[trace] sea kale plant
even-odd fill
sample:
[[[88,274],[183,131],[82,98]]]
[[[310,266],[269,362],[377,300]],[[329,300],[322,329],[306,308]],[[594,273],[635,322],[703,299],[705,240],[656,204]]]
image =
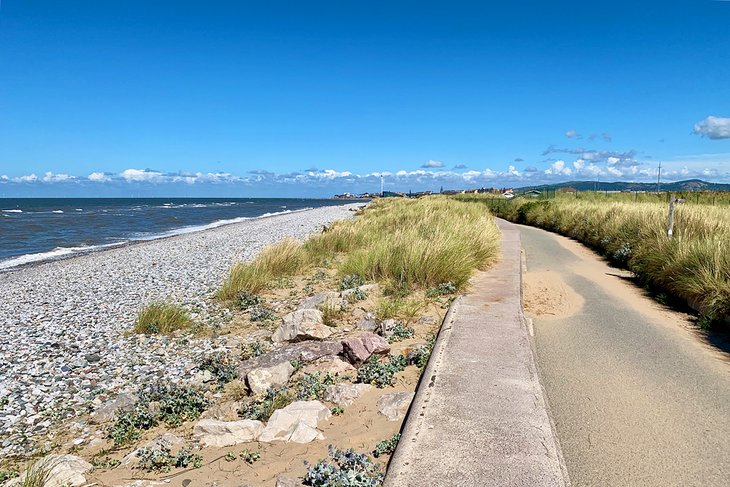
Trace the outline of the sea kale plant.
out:
[[[254,306],[249,309],[249,316],[252,321],[256,322],[260,322],[273,321],[277,319],[276,313],[271,309],[267,307],[263,306]]]
[[[457,289],[453,282],[446,282],[440,284],[437,286],[430,288],[426,291],[426,297],[431,298],[435,298],[456,293]]]
[[[237,299],[237,303],[238,307],[242,310],[247,310],[250,308],[263,304],[263,299],[258,295],[245,290],[240,292]]]
[[[176,455],[172,455],[169,446],[162,445],[154,448],[142,448],[137,451],[137,455],[139,458],[139,467],[144,470],[150,471],[169,472],[173,467],[178,468],[186,468],[190,466],[194,468],[199,468],[202,464],[202,456],[192,453],[192,448],[182,448]]]
[[[270,388],[262,398],[256,399],[248,403],[243,405],[239,411],[239,416],[246,419],[258,420],[266,423],[275,410],[285,407],[294,401],[294,395],[290,393],[287,387]]]
[[[382,455],[389,455],[394,452],[401,437],[400,433],[395,433],[391,438],[382,441],[377,444],[373,452],[373,456],[377,458]]]
[[[246,360],[258,357],[270,351],[272,347],[268,343],[260,341],[254,341],[256,342],[249,343],[242,346],[241,349],[240,360]]]
[[[401,355],[391,355],[388,359],[380,360],[377,356],[373,355],[358,368],[357,382],[374,385],[379,388],[383,388],[394,384],[395,378],[395,373],[402,371],[408,364],[408,357]]]
[[[341,450],[329,445],[329,459],[320,460],[317,464],[309,467],[304,479],[304,484],[313,487],[376,487],[381,486],[385,475],[380,471],[380,467],[365,454],[358,453],[350,449]]]
[[[199,370],[206,370],[212,373],[212,374],[220,385],[226,384],[237,378],[236,366],[236,362],[228,352],[224,352],[220,351],[212,354],[205,357],[199,366]]]
[[[326,386],[337,383],[335,376],[328,372],[324,374],[320,372],[316,372],[312,374],[306,374],[298,381],[297,388],[297,400],[317,400],[322,399]]]
[[[413,337],[416,331],[411,327],[406,326],[398,322],[392,330],[387,342],[392,343],[397,342]]]
[[[362,277],[356,274],[351,274],[343,277],[340,282],[340,290],[344,290],[356,288],[363,285],[364,281]]]

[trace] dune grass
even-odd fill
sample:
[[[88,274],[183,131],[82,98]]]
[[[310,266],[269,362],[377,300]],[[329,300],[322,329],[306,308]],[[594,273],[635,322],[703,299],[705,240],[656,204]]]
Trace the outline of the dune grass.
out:
[[[192,320],[186,311],[182,307],[169,303],[159,302],[150,304],[141,309],[135,322],[133,332],[140,334],[168,334],[180,329],[186,328],[192,325]]]
[[[699,308],[705,316],[704,323],[716,322],[730,318],[730,211],[727,207],[687,203],[676,207],[674,234],[671,240],[667,235],[667,203],[618,202],[600,201],[600,195],[587,198],[560,197],[554,200],[541,200],[535,201],[519,198],[495,208],[497,214],[510,220],[540,227],[572,237],[596,249],[615,263],[631,270],[647,285],[680,298]]]
[[[279,277],[304,274],[308,269],[319,266],[335,267],[340,276],[358,276],[365,281],[387,283],[392,286],[407,289],[424,289],[447,282],[453,283],[456,288],[462,288],[477,269],[485,269],[497,258],[499,247],[499,232],[490,214],[482,207],[443,197],[431,197],[415,200],[396,198],[382,199],[374,202],[354,219],[337,222],[324,232],[310,238],[303,243],[288,240],[265,249],[252,261],[235,265],[217,295],[223,301],[233,301],[242,292],[259,292]]]

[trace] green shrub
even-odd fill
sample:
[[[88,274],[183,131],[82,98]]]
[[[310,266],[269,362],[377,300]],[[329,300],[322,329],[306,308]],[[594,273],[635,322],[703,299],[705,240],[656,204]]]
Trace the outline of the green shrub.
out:
[[[249,316],[252,321],[256,322],[273,321],[277,319],[277,315],[272,309],[262,306],[255,306],[249,309]]]
[[[244,405],[239,411],[239,416],[246,419],[258,420],[264,422],[268,420],[275,410],[283,408],[290,404],[294,401],[294,395],[290,393],[287,387],[283,387],[278,389],[273,388],[269,389],[263,397],[252,401]]]
[[[365,454],[361,454],[349,449],[345,450],[340,450],[329,445],[329,460],[321,460],[316,464],[309,467],[304,479],[304,484],[313,487],[376,487],[382,485],[384,474],[380,471],[380,467]]]
[[[182,307],[168,303],[153,303],[144,307],[139,313],[134,325],[133,332],[140,334],[168,334],[180,329],[187,328],[193,323],[188,314]]]
[[[265,301],[258,295],[245,290],[240,292],[238,296],[236,301],[239,309],[243,310],[247,310],[252,307],[261,305]]]
[[[150,414],[146,405],[138,403],[136,407],[132,410],[118,413],[115,420],[110,429],[108,435],[113,441],[115,446],[119,446],[135,442],[141,437],[142,431],[150,429],[158,424],[158,420],[154,415]]]
[[[328,372],[325,375],[320,372],[316,372],[312,374],[306,374],[300,379],[296,385],[297,391],[297,400],[317,400],[322,399],[325,390],[328,385],[336,384],[336,380],[335,376]]]
[[[199,370],[206,370],[212,373],[219,384],[223,385],[237,378],[238,375],[236,369],[237,363],[229,353],[225,352],[217,352],[205,357],[199,366]]]
[[[271,345],[265,342],[257,341],[251,343],[242,345],[242,351],[240,355],[240,360],[247,360],[258,357],[270,351],[271,349]]]
[[[438,285],[438,286],[430,288],[426,291],[426,298],[435,298],[446,295],[450,295],[456,293],[457,289],[453,282],[446,282]]]
[[[239,457],[247,463],[252,464],[260,459],[261,456],[260,451],[256,450],[257,451],[253,451],[245,449],[240,453]]]
[[[373,452],[373,456],[377,458],[382,455],[389,455],[394,452],[401,437],[401,433],[395,433],[391,438],[382,441],[377,444]]]
[[[344,290],[356,288],[360,286],[364,285],[365,281],[361,276],[355,274],[351,274],[343,277],[340,282],[340,290]]]
[[[391,334],[388,338],[388,342],[391,343],[397,342],[413,337],[415,334],[415,330],[412,328],[399,323],[391,330]]]
[[[373,355],[358,368],[357,382],[374,385],[379,388],[383,388],[392,385],[395,380],[394,374],[401,371],[408,365],[408,358],[402,355],[390,355],[387,359],[381,360],[377,356]]]
[[[173,468],[186,468],[190,466],[194,468],[200,468],[202,465],[202,456],[192,453],[192,448],[182,448],[176,455],[172,455],[169,447],[164,445],[154,448],[142,448],[138,450],[137,455],[139,458],[139,467],[145,471],[169,472]]]

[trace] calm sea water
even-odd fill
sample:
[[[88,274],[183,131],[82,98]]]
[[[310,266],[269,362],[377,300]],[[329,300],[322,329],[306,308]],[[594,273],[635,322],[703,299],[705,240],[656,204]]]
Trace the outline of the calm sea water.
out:
[[[169,199],[147,198],[142,199],[126,198],[60,199],[0,199],[0,269],[6,269],[26,263],[117,245],[136,240],[147,240],[195,231],[266,215],[318,207],[343,204],[343,201],[306,199],[209,199],[177,198]]]

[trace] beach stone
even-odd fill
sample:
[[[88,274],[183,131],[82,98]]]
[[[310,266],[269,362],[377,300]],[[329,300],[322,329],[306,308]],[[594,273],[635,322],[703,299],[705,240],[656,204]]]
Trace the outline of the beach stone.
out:
[[[378,327],[375,315],[372,313],[367,313],[359,319],[356,326],[358,330],[366,331],[371,332],[375,332],[378,328]]]
[[[339,293],[331,291],[326,291],[307,298],[299,305],[298,310],[313,309],[317,309],[328,304],[333,305],[339,305],[342,301]]]
[[[337,384],[333,385],[327,386],[324,393],[324,400],[331,402],[340,406],[349,406],[358,398],[363,394],[373,389],[373,386],[369,384]]]
[[[303,484],[298,478],[286,476],[278,476],[276,482],[275,487],[301,487]]]
[[[335,342],[331,341],[306,341],[286,345],[258,357],[252,358],[245,361],[240,364],[237,369],[239,377],[245,377],[252,370],[263,367],[270,367],[285,362],[290,362],[294,360],[299,360],[305,363],[308,363],[323,357],[337,355],[342,353],[343,349],[342,345],[339,341]]]
[[[193,434],[193,438],[205,446],[220,447],[226,447],[249,442],[256,441],[264,429],[263,423],[255,420],[243,420],[226,422],[209,419],[198,420],[194,427]]]
[[[221,421],[232,421],[238,419],[238,412],[241,406],[241,403],[236,401],[226,401],[210,408],[201,414],[200,419],[211,419]]]
[[[397,392],[395,393],[385,394],[379,399],[377,405],[378,409],[378,413],[386,417],[390,421],[396,421],[404,418],[407,411],[415,395],[413,392]]]
[[[273,343],[292,342],[297,342],[305,340],[322,340],[330,336],[333,333],[330,327],[324,325],[321,311],[314,309],[305,309],[292,312],[283,317],[282,323],[272,336]]]
[[[388,319],[382,321],[378,327],[377,333],[386,339],[390,338],[393,334],[394,329],[399,325],[399,321],[392,319]]]
[[[269,388],[274,387],[282,386],[287,384],[289,379],[295,370],[290,362],[283,362],[272,367],[255,369],[249,372],[246,377],[248,385],[252,392],[257,395],[265,393]]]
[[[285,442],[308,443],[317,439],[324,439],[322,433],[317,430],[319,422],[329,419],[331,415],[330,410],[319,401],[297,401],[281,409],[277,410],[273,413],[258,440],[262,442],[285,441]]]
[[[307,374],[312,374],[317,372],[326,373],[340,376],[355,373],[356,369],[349,363],[336,356],[328,356],[317,360],[303,367],[301,371],[302,375]]]
[[[91,414],[91,419],[96,424],[108,422],[114,419],[117,413],[126,410],[132,409],[139,399],[135,394],[123,394],[118,395],[117,397],[106,402]]]
[[[372,354],[387,354],[390,350],[390,346],[384,338],[372,333],[367,333],[358,337],[352,337],[342,340],[343,352],[345,356],[352,364],[356,366],[367,360]]]
[[[92,465],[81,458],[73,455],[49,455],[39,460],[36,464],[36,468],[48,468],[49,472],[47,480],[42,487],[63,487],[67,486],[76,487],[86,484],[86,479],[85,474],[89,472],[93,467]],[[3,485],[6,487],[18,487],[22,486],[25,480],[26,474],[25,472],[18,477]]]

